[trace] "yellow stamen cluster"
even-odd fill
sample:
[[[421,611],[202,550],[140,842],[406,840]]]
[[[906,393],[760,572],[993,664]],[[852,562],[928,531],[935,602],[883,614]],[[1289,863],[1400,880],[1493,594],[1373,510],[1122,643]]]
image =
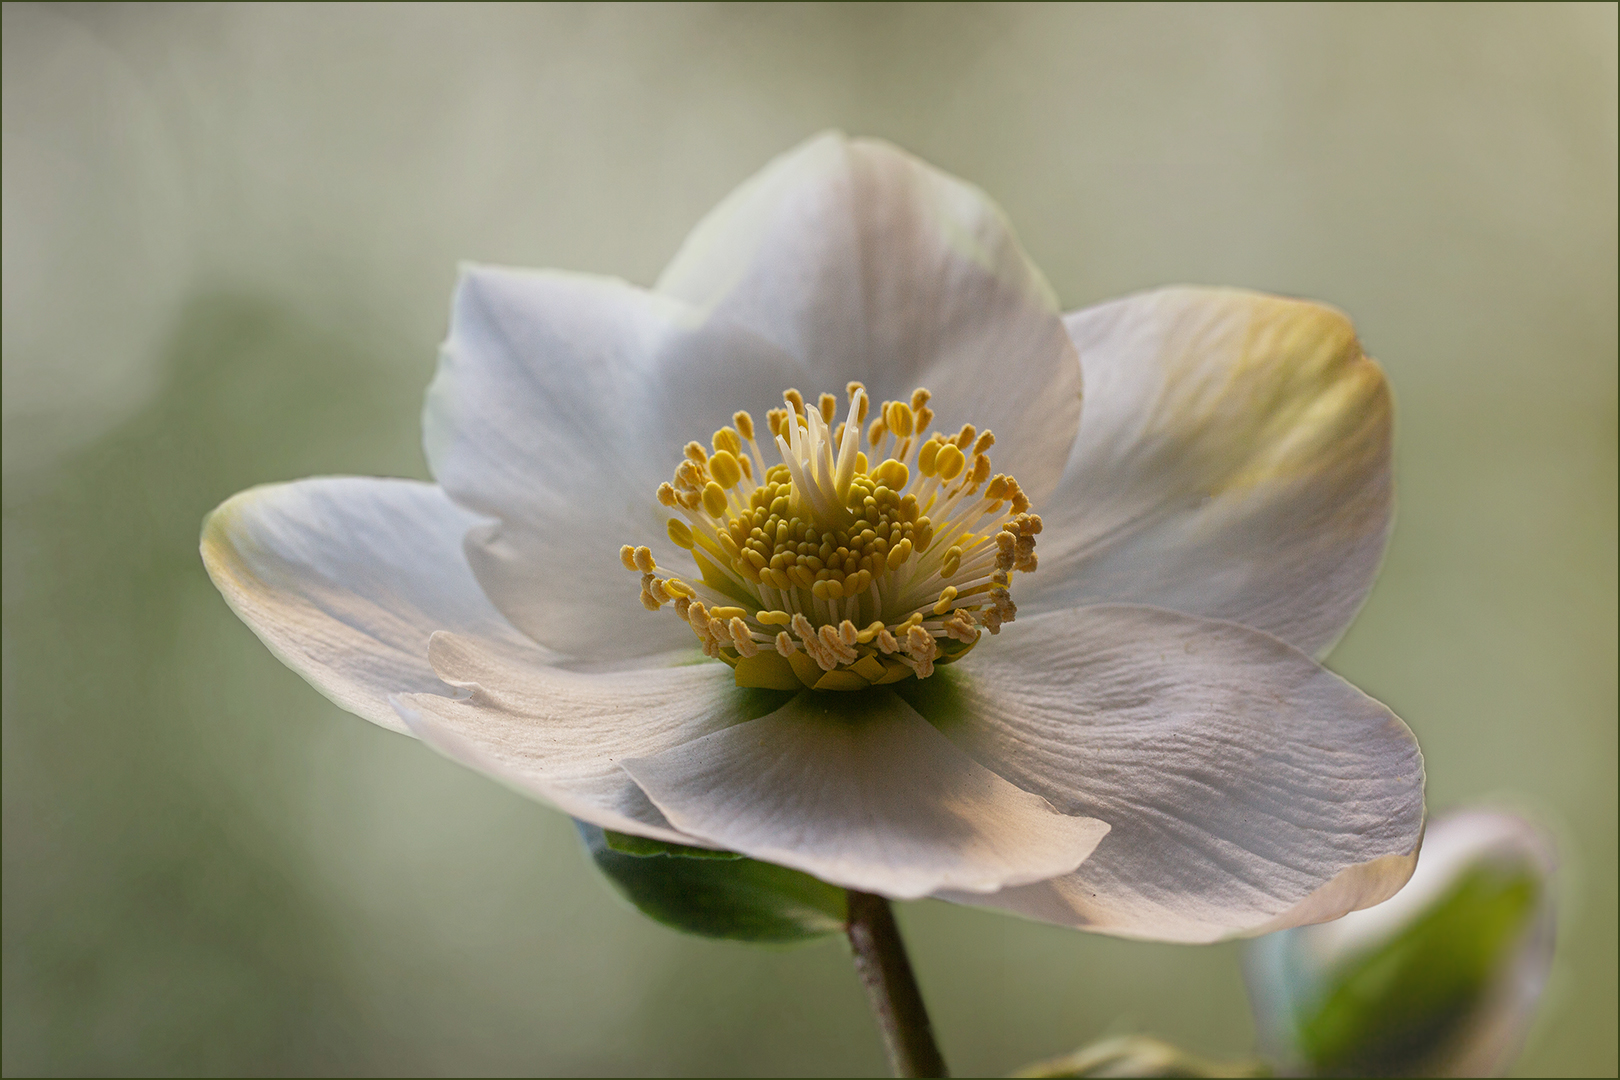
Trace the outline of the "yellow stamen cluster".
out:
[[[936,664],[949,663],[976,644],[982,627],[994,634],[1017,614],[1010,593],[1010,574],[1036,569],[1035,539],[1042,525],[1013,477],[992,473],[988,453],[996,437],[966,424],[958,433],[921,436],[933,419],[928,390],[918,388],[907,402],[886,401],[867,427],[868,398],[860,383],[850,383],[848,418],[832,429],[838,401],[823,393],[812,407],[797,389],[784,392],[785,408],[770,410],[766,421],[781,462],[765,469],[752,418],[746,411],[712,436],[712,451],[690,442],[671,480],[658,488],[659,503],[684,515],[667,521],[667,538],[694,555],[701,582],[661,575],[650,548],[624,546],[620,559],[642,577],[641,601],[651,611],[670,604],[691,627],[706,653],[733,665],[739,685],[848,690],[932,674]],[[877,466],[860,447],[862,432]]]

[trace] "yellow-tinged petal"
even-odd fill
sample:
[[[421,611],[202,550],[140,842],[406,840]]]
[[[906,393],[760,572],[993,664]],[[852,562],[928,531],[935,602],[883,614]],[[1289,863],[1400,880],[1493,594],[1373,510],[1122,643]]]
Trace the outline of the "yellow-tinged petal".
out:
[[[1348,317],[1326,305],[1232,289],[1173,288],[1127,297],[1076,313],[1065,320],[1082,356],[1088,390],[1086,416],[1059,491],[1039,506],[1047,527],[1041,546],[1041,573],[1022,591],[1019,603],[1026,613],[1106,600],[1141,603],[1254,625],[1314,654],[1331,645],[1357,610],[1374,577],[1392,517],[1391,400],[1383,373],[1363,352]]]

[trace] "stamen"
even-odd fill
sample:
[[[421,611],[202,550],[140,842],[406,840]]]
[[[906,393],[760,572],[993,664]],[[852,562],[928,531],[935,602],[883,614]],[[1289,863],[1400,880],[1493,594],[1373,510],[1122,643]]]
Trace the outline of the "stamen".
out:
[[[848,689],[910,677],[927,678],[1016,616],[1009,575],[1034,571],[1040,522],[1013,477],[992,473],[993,434],[965,424],[955,435],[931,432],[931,393],[920,387],[907,400],[872,403],[861,383],[850,382],[842,421],[833,394],[818,394],[813,405],[795,388],[783,393],[784,407],[767,410],[766,419],[778,463],[766,463],[750,412],[740,411],[711,437],[712,451],[688,442],[671,478],[655,492],[659,504],[682,514],[666,521],[669,542],[692,553],[701,577],[693,585],[659,570],[649,547],[621,547],[620,563],[641,577],[641,601],[652,611],[669,604],[692,629],[705,655],[731,663],[741,685]]]

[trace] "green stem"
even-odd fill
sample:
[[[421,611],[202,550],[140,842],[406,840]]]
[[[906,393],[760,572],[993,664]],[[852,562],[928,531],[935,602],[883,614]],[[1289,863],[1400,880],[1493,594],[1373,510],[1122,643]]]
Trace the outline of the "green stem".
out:
[[[849,889],[847,934],[853,951],[855,963],[884,1036],[894,1074],[900,1077],[944,1077],[949,1074],[934,1039],[926,1009],[888,901],[882,897]]]

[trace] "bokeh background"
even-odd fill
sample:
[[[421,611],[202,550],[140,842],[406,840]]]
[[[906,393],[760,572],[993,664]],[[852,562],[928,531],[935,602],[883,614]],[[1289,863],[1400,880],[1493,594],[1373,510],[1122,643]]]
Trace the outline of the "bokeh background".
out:
[[[1168,282],[1231,283],[1331,300],[1351,312],[1397,394],[1399,519],[1379,585],[1330,665],[1401,713],[1424,743],[1431,809],[1501,795],[1535,806],[1563,835],[1565,913],[1555,979],[1521,1074],[1614,1075],[1616,1062],[1616,6],[1521,6],[42,6],[4,4],[4,810],[3,1071],[23,1073],[877,1073],[880,1043],[840,940],[782,951],[683,938],[644,920],[607,892],[562,816],[332,707],[263,649],[208,584],[195,549],[202,515],[243,486],[328,472],[426,477],[417,422],[459,259],[592,270],[649,285],[699,215],[773,155],[826,126],[888,137],[991,192],[1069,307]],[[1214,1056],[1252,1047],[1238,948],[1128,944],[926,901],[900,911],[947,1056],[960,1073],[997,1073],[1110,1033],[1145,1030]]]

